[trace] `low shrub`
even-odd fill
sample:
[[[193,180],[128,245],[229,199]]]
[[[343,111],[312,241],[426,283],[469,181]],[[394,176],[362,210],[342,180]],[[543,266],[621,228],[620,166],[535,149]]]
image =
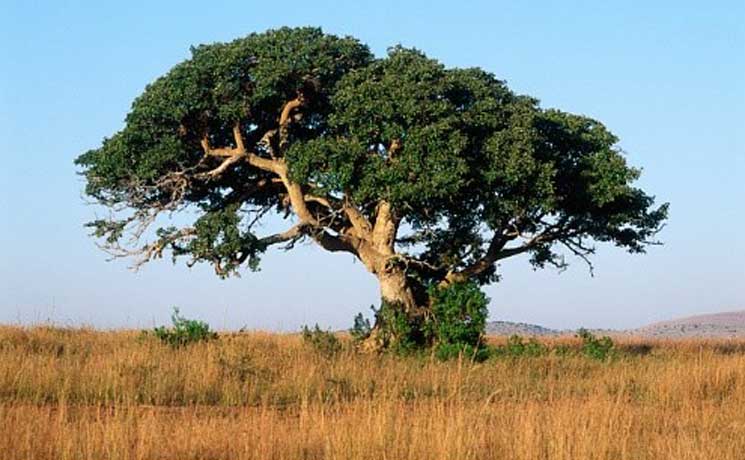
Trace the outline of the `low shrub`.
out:
[[[425,314],[409,315],[403,306],[382,301],[381,306],[378,310],[373,309],[381,343],[383,349],[398,355],[428,354],[430,350],[439,358],[443,360],[465,355],[477,360],[483,360],[488,354],[483,339],[488,311],[487,307],[489,300],[476,283],[467,282],[453,284],[443,287],[432,285],[428,291],[431,309]],[[369,321],[360,313],[355,318],[350,333],[356,342],[368,338],[372,329]]]
[[[544,355],[548,353],[548,347],[540,342],[535,338],[531,338],[526,341],[520,335],[511,335],[504,346],[498,347],[495,348],[494,353],[499,356],[520,357],[535,357]]]
[[[485,329],[488,312],[488,304],[489,300],[476,283],[456,283],[444,288],[432,287],[429,292],[432,303],[432,316],[430,327],[434,342],[438,344],[449,344],[477,346],[481,343]]]
[[[610,337],[605,336],[598,338],[588,330],[582,328],[577,331],[577,337],[582,340],[582,346],[581,351],[585,356],[602,361],[606,360],[611,357],[614,351],[614,345],[613,341]]]
[[[379,327],[380,334],[379,339],[382,345],[382,349],[397,355],[406,356],[416,354],[426,349],[432,343],[426,321],[424,317],[411,318],[405,312],[403,306],[382,300],[380,309],[375,310],[376,327]]]
[[[199,342],[207,341],[216,339],[218,336],[216,332],[211,331],[209,325],[203,321],[187,319],[181,316],[178,308],[174,307],[171,317],[172,327],[168,329],[164,326],[154,328],[153,335],[163,343],[175,347],[180,347]]]
[[[488,298],[475,283],[467,282],[453,284],[443,288],[433,286],[429,291],[432,304],[432,314],[427,326],[427,331],[435,347],[435,355],[442,360],[454,358],[463,355],[479,362],[487,358],[488,352],[483,343],[483,339],[488,311]]]

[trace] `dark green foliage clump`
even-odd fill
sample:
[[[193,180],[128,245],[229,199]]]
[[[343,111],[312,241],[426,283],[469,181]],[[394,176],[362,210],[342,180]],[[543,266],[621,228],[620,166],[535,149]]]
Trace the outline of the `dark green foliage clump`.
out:
[[[411,316],[406,313],[402,305],[394,304],[382,301],[380,309],[376,313],[376,323],[380,328],[381,334],[380,338],[385,348],[397,354],[404,355],[409,355],[425,348],[431,344],[431,337],[428,326],[427,319],[421,316]]]
[[[434,340],[438,343],[451,343],[456,344],[460,343],[474,345],[479,343],[484,333],[488,311],[487,307],[489,300],[475,283],[455,283],[444,288],[434,287],[430,288],[430,298],[432,305],[432,319],[430,323]]]
[[[385,348],[400,354],[409,354],[432,348],[437,357],[444,360],[462,355],[477,360],[483,360],[486,356],[486,349],[482,341],[488,313],[487,307],[489,300],[474,282],[453,283],[446,287],[432,286],[429,290],[430,307],[426,314],[416,315],[409,315],[402,306],[383,301],[380,309],[376,311],[376,319]],[[370,330],[368,321],[359,314],[355,319],[355,325],[352,330],[353,336],[368,337]]]
[[[484,357],[483,351],[484,347],[482,341],[485,330],[489,300],[475,282],[455,283],[444,288],[434,287],[430,288],[431,316],[428,327],[438,357],[445,359],[461,354],[480,359]]]
[[[585,329],[579,329],[576,336],[582,340],[580,346],[561,344],[551,347],[540,342],[535,338],[525,339],[518,335],[512,335],[504,345],[491,348],[491,355],[497,357],[539,357],[551,354],[560,357],[582,356],[597,360],[604,361],[615,356],[617,352],[614,342],[610,337],[604,336],[599,338]]]
[[[548,352],[548,347],[540,342],[535,338],[531,338],[526,341],[520,335],[511,335],[504,346],[494,348],[494,354],[498,356],[517,357],[536,357],[546,355]]]
[[[302,331],[302,335],[303,341],[318,353],[326,357],[331,357],[342,351],[342,345],[340,341],[333,332],[321,330],[317,323],[312,330],[307,326],[303,326]]]
[[[610,337],[606,336],[598,338],[586,329],[582,328],[577,331],[577,337],[582,340],[582,346],[581,350],[584,355],[591,358],[603,361],[613,356],[615,350],[613,341]]]
[[[198,320],[193,320],[187,319],[180,315],[179,309],[174,307],[171,317],[173,327],[169,328],[162,326],[154,328],[153,333],[162,343],[175,347],[180,347],[189,345],[195,343],[213,340],[218,337],[217,333],[210,330],[210,326],[205,322]]]

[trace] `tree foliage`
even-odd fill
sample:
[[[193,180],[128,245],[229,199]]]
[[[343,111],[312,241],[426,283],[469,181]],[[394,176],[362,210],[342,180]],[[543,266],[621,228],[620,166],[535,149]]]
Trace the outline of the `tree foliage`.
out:
[[[471,280],[480,285],[496,280],[498,260],[525,253],[536,267],[566,265],[561,253],[572,253],[587,261],[595,241],[612,243],[633,252],[643,252],[667,217],[667,204],[655,207],[653,197],[634,185],[641,171],[628,165],[617,144],[618,140],[599,120],[541,107],[535,98],[516,94],[494,75],[479,68],[450,68],[414,49],[394,47],[378,59],[356,39],[325,34],[317,28],[280,28],[233,41],[193,47],[192,56],[149,85],[135,101],[122,129],[76,160],[86,179],[86,193],[113,212],[112,216],[89,224],[113,254],[137,257],[137,265],[170,252],[174,258],[188,256],[188,263],[209,262],[222,277],[259,265],[261,253],[277,243],[291,249],[298,240],[311,239],[327,250],[352,253],[382,282],[399,287],[392,300],[410,308],[428,305],[427,286]],[[286,232],[259,236],[256,224],[272,216],[291,220]],[[195,217],[192,225],[164,226],[158,216],[173,212]]]

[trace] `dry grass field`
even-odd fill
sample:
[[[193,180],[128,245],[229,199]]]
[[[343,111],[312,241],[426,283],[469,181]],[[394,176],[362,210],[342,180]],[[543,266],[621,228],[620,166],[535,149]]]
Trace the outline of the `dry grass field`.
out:
[[[745,456],[745,341],[710,341],[646,342],[630,339],[621,342],[619,356],[605,363],[580,356],[549,355],[531,358],[494,358],[480,364],[463,361],[440,362],[432,358],[359,355],[349,349],[329,359],[308,348],[297,335],[254,333],[224,335],[218,340],[175,350],[137,332],[4,327],[0,331],[0,459],[34,459],[419,459],[661,459],[742,460]],[[576,345],[571,338],[550,340],[570,345]]]

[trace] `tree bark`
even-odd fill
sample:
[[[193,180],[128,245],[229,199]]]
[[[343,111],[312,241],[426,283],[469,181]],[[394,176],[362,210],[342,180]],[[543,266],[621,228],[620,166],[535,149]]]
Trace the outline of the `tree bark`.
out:
[[[411,284],[407,279],[405,273],[401,270],[394,271],[382,274],[379,278],[381,297],[383,301],[389,304],[401,305],[404,311],[415,313],[419,308],[416,302],[413,290]]]
[[[375,352],[389,348],[397,342],[406,339],[406,337],[398,337],[392,325],[387,323],[391,318],[391,314],[401,315],[406,318],[407,323],[414,326],[422,322],[427,311],[427,302],[422,299],[423,288],[406,276],[405,272],[401,269],[385,270],[377,275],[380,287],[381,303],[374,325],[368,338],[362,344],[363,351]]]

